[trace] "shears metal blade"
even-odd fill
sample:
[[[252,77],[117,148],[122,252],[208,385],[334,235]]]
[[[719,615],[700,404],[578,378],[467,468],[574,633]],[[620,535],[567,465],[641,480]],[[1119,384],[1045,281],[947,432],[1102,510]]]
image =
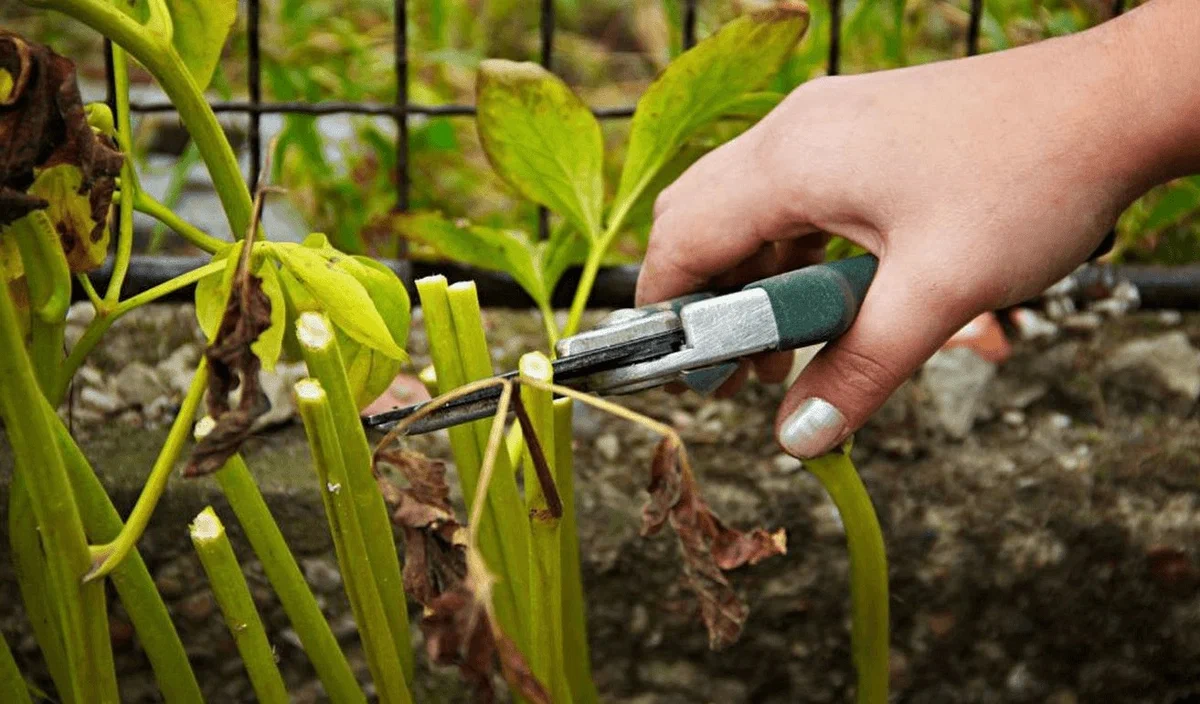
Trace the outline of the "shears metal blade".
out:
[[[581,391],[605,395],[628,394],[677,381],[704,395],[716,390],[736,370],[740,359],[760,352],[793,350],[832,340],[846,331],[855,318],[877,269],[878,259],[869,254],[803,268],[751,283],[734,292],[696,294],[644,307],[614,311],[594,329],[558,341],[553,367],[555,383]],[[497,385],[465,394],[421,417],[406,429],[408,434],[421,434],[493,416],[502,389]],[[364,427],[386,429],[421,410],[427,402],[363,417]],[[509,372],[498,378],[514,379],[517,372]]]

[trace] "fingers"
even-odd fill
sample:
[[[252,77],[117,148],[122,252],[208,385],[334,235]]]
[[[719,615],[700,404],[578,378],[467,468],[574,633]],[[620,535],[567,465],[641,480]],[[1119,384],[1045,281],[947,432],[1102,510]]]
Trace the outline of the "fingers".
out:
[[[800,458],[811,458],[833,449],[855,430],[957,330],[975,315],[949,287],[938,284],[934,278],[921,278],[922,267],[884,260],[854,324],[846,334],[826,346],[801,373],[781,405],[776,422],[777,441],[786,452]]]
[[[637,306],[660,301],[699,289],[715,277],[754,257],[764,244],[797,236],[813,230],[797,216],[795,207],[782,185],[784,179],[774,178],[768,164],[773,161],[762,157],[757,126],[704,156],[662,194],[656,204],[656,216],[637,286]]]

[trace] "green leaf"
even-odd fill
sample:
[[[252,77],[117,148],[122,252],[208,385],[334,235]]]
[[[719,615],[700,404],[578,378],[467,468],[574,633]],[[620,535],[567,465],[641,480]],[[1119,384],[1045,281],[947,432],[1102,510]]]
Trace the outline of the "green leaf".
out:
[[[726,118],[744,119],[754,121],[761,119],[777,106],[785,98],[784,94],[776,92],[765,91],[748,93],[738,97],[729,103],[721,117]]]
[[[537,257],[543,288],[548,299],[553,295],[554,289],[562,275],[570,266],[583,264],[590,250],[590,242],[574,228],[564,224],[551,233],[548,241],[539,243],[537,249]]]
[[[355,256],[342,260],[348,272],[362,284],[385,322],[395,344],[400,347],[405,346],[410,324],[410,301],[401,280],[387,267],[367,257]],[[338,341],[349,379],[359,408],[365,407],[386,390],[400,371],[403,362],[351,339],[338,329]]]
[[[113,3],[138,22],[147,25],[152,15],[151,3],[164,3],[173,27],[171,34],[172,45],[189,70],[201,90],[206,89],[211,82],[225,44],[237,15],[237,0],[136,0],[132,2],[121,0]]]
[[[481,63],[477,82],[478,130],[482,145],[496,171],[522,195],[560,214],[591,239],[599,238],[604,195],[602,174],[603,144],[599,124],[588,108],[568,86],[547,70],[533,63],[491,59]]]
[[[540,305],[548,302],[549,292],[544,285],[535,247],[524,234],[516,231],[470,225],[451,221],[437,214],[423,213],[399,216],[397,223],[401,236],[429,246],[440,255],[458,262],[483,269],[508,273]]]
[[[272,372],[281,355],[286,319],[286,305],[278,275],[278,270],[274,260],[264,256],[259,265],[252,272],[261,279],[261,287],[271,304],[270,325],[251,346],[251,350],[260,360],[264,369]]]
[[[194,293],[196,314],[201,329],[209,342],[215,339],[232,285],[233,275],[237,267],[227,265],[221,272],[208,275],[197,282]],[[243,242],[239,241],[213,255],[212,261],[223,261],[236,262],[240,254]]]
[[[671,63],[640,98],[632,123],[629,147],[613,209],[618,214],[630,207],[659,171],[698,128],[725,114],[747,94],[764,87],[781,67],[807,28],[809,12],[804,4],[787,2],[769,8],[752,12],[732,21]]]
[[[1147,215],[1141,229],[1146,232],[1153,232],[1175,224],[1184,217],[1200,208],[1200,177],[1192,177],[1185,179],[1181,179],[1166,186],[1164,195],[1157,200]]]
[[[321,307],[334,323],[352,339],[397,360],[404,360],[406,355],[396,342],[363,284],[337,265],[348,256],[331,249],[319,250],[304,246],[275,244],[275,249],[283,264],[301,286]]]
[[[264,243],[256,243],[250,272],[261,280],[263,291],[271,303],[270,327],[251,345],[251,349],[260,360],[264,369],[272,371],[281,355],[286,327],[287,305],[280,283],[278,268],[274,259],[265,252],[260,253]],[[215,338],[222,320],[244,242],[240,241],[213,255],[213,261],[227,261],[232,263],[220,271],[200,279],[196,284],[195,295],[196,315],[202,331],[210,342]]]

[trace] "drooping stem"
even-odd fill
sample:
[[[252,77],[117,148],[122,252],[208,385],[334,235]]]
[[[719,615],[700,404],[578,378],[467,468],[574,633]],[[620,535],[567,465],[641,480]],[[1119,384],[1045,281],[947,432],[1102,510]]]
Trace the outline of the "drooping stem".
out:
[[[246,464],[240,455],[234,455],[215,475],[217,480],[279,599],[328,696],[335,704],[365,702],[365,698],[345,657],[299,567]],[[195,435],[198,440],[208,434],[215,424],[210,417],[197,422]]]
[[[401,659],[405,677],[411,681],[413,670],[413,657],[406,601],[390,516],[372,471],[373,455],[365,434],[332,326],[324,315],[309,312],[301,315],[297,323],[297,337],[310,374],[319,381],[328,399],[347,478],[345,489],[354,503],[358,527],[365,540],[371,575],[385,606],[385,613],[396,651]]]
[[[20,335],[16,312],[7,286],[0,286],[0,415],[4,420],[13,455],[17,460],[16,473],[23,476],[45,551],[45,564],[56,609],[56,627],[64,642],[67,682],[63,682],[63,693],[75,701],[117,701],[115,672],[103,666],[111,661],[111,643],[106,636],[107,610],[103,584],[82,584],[81,580],[89,565],[88,548],[79,513],[62,458],[57,446],[50,415],[43,411],[38,400],[43,397]]]
[[[818,478],[836,506],[844,524],[849,553],[852,612],[852,651],[858,679],[856,701],[860,704],[883,704],[888,701],[889,679],[889,603],[886,552],[881,529],[871,500],[849,456],[849,442],[842,449],[804,462],[806,468]]]
[[[222,524],[212,507],[208,506],[198,514],[189,528],[190,537],[210,582],[210,586],[232,635],[259,701],[284,703],[288,701],[288,693],[274,658],[274,654],[245,579]]]
[[[110,573],[110,578],[137,634],[141,646],[148,658],[165,701],[187,704],[203,704],[203,698],[195,675],[188,661],[188,657],[156,585],[138,551],[134,550]],[[64,425],[58,422],[55,426],[57,440],[79,508],[86,533],[91,541],[112,541],[120,532],[124,524],[99,479]]]
[[[92,569],[85,576],[85,580],[94,580],[110,573],[129,553],[136,545],[146,528],[186,442],[191,434],[193,420],[207,385],[208,371],[206,361],[202,359],[197,369],[161,451],[152,468],[141,493],[124,526],[118,535],[109,542],[91,548]]]
[[[575,499],[573,451],[573,401],[567,397],[554,400],[554,440],[555,474],[563,510],[560,530],[561,550],[563,649],[568,655],[564,660],[565,673],[570,687],[572,699],[575,704],[599,704],[600,698],[592,675],[586,614],[586,599],[583,590]]]
[[[228,245],[224,240],[211,236],[185,220],[165,205],[146,192],[139,190],[136,195],[134,207],[137,211],[155,218],[163,225],[173,230],[193,245],[206,252],[213,253]]]
[[[112,272],[104,298],[105,303],[110,306],[117,303],[128,269],[132,252],[133,236],[133,207],[136,195],[140,191],[133,158],[129,87],[128,62],[125,51],[115,44],[112,48],[113,71],[116,105],[116,127],[118,146],[125,154],[121,169],[118,237]]]
[[[32,704],[28,688],[12,655],[11,651],[5,639],[0,634],[0,700],[14,704]]]
[[[321,383],[313,379],[305,379],[295,384],[295,392],[321,486],[331,530],[336,537],[335,544],[343,577],[375,685],[383,702],[409,704],[411,700],[404,671],[374,573],[376,566],[370,559],[367,541],[361,526],[342,452],[338,445],[341,439],[329,398]],[[402,637],[409,637],[406,629]]]

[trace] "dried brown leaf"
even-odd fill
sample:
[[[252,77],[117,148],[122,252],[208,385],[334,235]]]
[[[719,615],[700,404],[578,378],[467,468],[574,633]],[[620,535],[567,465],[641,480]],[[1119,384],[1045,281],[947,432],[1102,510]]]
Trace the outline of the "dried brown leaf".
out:
[[[271,301],[262,288],[262,280],[240,269],[232,287],[217,335],[205,351],[210,377],[206,398],[209,414],[216,422],[214,429],[193,448],[183,475],[189,477],[202,476],[218,470],[241,446],[250,435],[254,420],[269,409],[271,403],[262,389],[259,377],[261,363],[250,347],[270,326]],[[238,407],[231,408],[230,395],[240,387],[241,391]],[[240,268],[248,265],[248,256],[239,261]]]
[[[726,527],[701,497],[698,486],[687,465],[685,452],[678,439],[668,436],[661,441],[655,451],[648,490],[651,499],[643,511],[642,535],[655,535],[668,521],[674,530],[682,551],[685,577],[689,587],[696,595],[699,602],[701,617],[707,628],[712,649],[719,650],[737,641],[749,612],[748,607],[734,592],[724,572],[748,564],[754,564],[768,557],[786,552],[784,531],[769,532],[761,528],[743,532]]]
[[[100,265],[88,251],[104,238],[116,178],[124,159],[110,138],[96,134],[88,124],[76,80],[73,62],[42,45],[30,42],[11,32],[0,30],[0,68],[12,75],[12,88],[7,96],[0,96],[0,227],[50,205],[44,198],[28,192],[40,172],[56,166],[68,165],[78,169],[81,175],[78,195],[87,197],[86,209],[90,209],[89,232],[75,231],[76,221],[66,220],[56,224],[69,261],[76,272]]]

